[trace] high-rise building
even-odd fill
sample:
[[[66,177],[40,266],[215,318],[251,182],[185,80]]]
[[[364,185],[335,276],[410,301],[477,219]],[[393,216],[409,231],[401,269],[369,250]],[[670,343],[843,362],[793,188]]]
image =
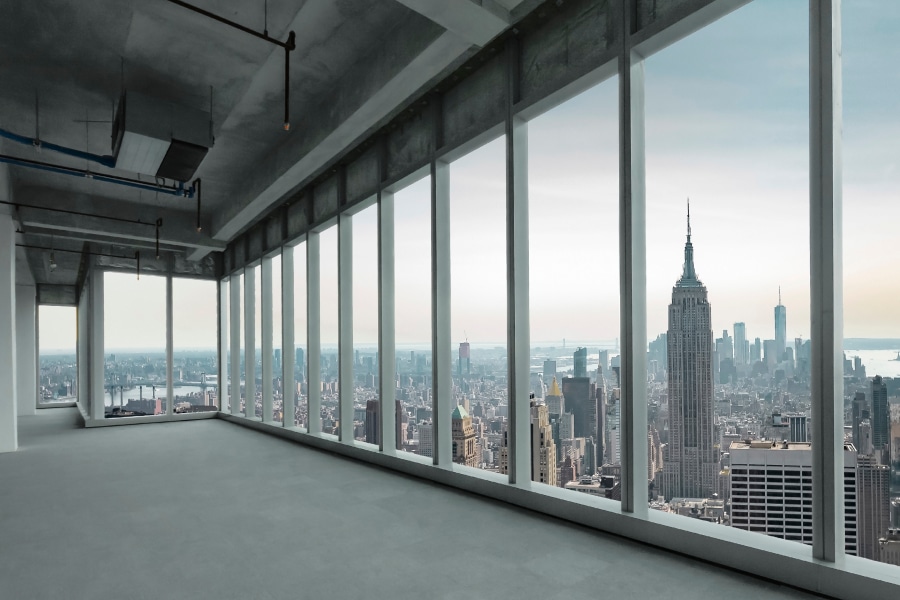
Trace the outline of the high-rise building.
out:
[[[574,377],[578,378],[583,377],[587,377],[587,348],[583,347],[579,347],[575,352],[573,357],[574,363]]]
[[[880,465],[874,456],[859,455],[857,459],[857,476],[856,480],[857,502],[857,524],[858,556],[878,561],[880,555],[879,541],[887,533],[891,525],[890,518],[891,499],[890,494],[890,466]]]
[[[574,437],[580,437],[597,436],[597,422],[595,394],[589,377],[564,377],[562,381],[562,390],[566,411],[574,415]]]
[[[775,355],[774,360],[776,364],[781,362],[786,348],[786,309],[781,300],[781,289],[779,285],[779,292],[778,305],[774,308],[775,326]]]
[[[433,435],[433,425],[431,421],[425,421],[418,424],[417,429],[418,429],[419,439],[416,453],[423,456],[433,457],[434,440]]]
[[[808,417],[805,415],[788,415],[790,438],[790,442],[797,443],[808,442]]]
[[[408,423],[409,419],[408,414],[401,404],[400,400],[395,400],[395,443],[397,449],[402,449],[408,440]]]
[[[746,365],[749,358],[746,352],[747,348],[746,327],[745,323],[741,322],[734,323],[734,365]]]
[[[609,368],[609,350],[599,350],[598,362],[600,367],[605,373]]]
[[[887,387],[880,375],[876,375],[873,379],[872,384],[872,400],[871,417],[873,432],[873,444],[876,450],[882,450],[889,447],[890,441],[890,409],[887,398]]]
[[[554,376],[551,382],[547,393],[545,397],[545,402],[548,407],[549,415],[557,417],[565,412],[565,401],[562,392],[559,387],[556,377]]]
[[[550,381],[556,377],[556,370],[557,366],[555,360],[545,359],[543,365],[543,371],[542,371],[544,382],[546,383]]]
[[[764,440],[733,442],[730,447],[730,495],[732,506],[732,527],[761,533],[779,538],[812,544],[812,452],[810,443],[792,443]],[[857,552],[857,490],[856,485],[857,453],[851,444],[843,447],[845,504],[845,551],[854,556]]]
[[[596,473],[598,466],[597,457],[602,455],[602,450],[598,449],[595,439],[591,437],[585,439],[585,451],[583,459],[583,474],[586,476],[592,476]]]
[[[472,467],[478,467],[478,452],[476,436],[471,417],[463,406],[457,405],[452,414],[451,419],[451,433],[453,462]]]
[[[470,349],[470,345],[467,341],[460,343],[459,349],[459,358],[457,368],[458,374],[459,376],[471,374]]]
[[[777,365],[779,361],[777,357],[778,353],[776,340],[764,340],[763,345],[763,360],[766,366],[771,369]]]
[[[556,476],[556,447],[552,437],[547,406],[536,402],[532,399],[530,407],[531,411],[531,479],[536,482],[543,483],[553,486],[557,485]]]
[[[380,417],[380,404],[378,399],[371,399],[366,401],[365,436],[366,443],[380,445],[381,441]]]
[[[719,460],[714,431],[713,355],[710,307],[707,290],[695,272],[689,213],[688,208],[687,235],[683,273],[673,288],[672,299],[668,312],[668,411],[670,427],[668,445],[660,489],[667,500],[674,497],[707,498],[714,492],[719,468]]]
[[[879,540],[880,552],[879,561],[888,564],[900,566],[900,528],[893,528],[888,531],[884,537]]]
[[[761,340],[757,337],[754,342],[750,349],[750,361],[752,365],[761,360]]]
[[[852,405],[852,440],[855,447],[859,450],[861,447],[860,425],[864,419],[869,419],[869,411],[867,405],[866,396],[865,392],[856,392]]]

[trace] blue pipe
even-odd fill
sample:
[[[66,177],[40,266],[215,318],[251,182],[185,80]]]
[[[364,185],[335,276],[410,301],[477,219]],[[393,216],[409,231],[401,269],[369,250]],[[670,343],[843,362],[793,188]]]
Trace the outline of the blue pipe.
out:
[[[193,188],[185,188],[184,182],[178,182],[176,187],[161,186],[128,179],[121,177],[83,171],[66,167],[55,166],[30,160],[0,155],[0,163],[6,163],[45,171],[59,174],[75,176],[117,184],[142,190],[146,190],[176,196],[181,196],[192,199],[195,193]]]
[[[21,144],[32,146],[36,148],[43,149],[43,148],[60,153],[78,158],[89,160],[110,168],[115,168],[116,164],[116,157],[108,155],[98,155],[69,148],[16,134],[0,128],[0,137],[14,141]]]

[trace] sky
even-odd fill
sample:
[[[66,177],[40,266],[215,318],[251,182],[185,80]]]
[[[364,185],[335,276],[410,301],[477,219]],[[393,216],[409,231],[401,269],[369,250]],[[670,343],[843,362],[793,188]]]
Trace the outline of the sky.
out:
[[[666,309],[683,263],[686,200],[690,198],[696,269],[709,291],[715,335],[743,321],[749,338],[774,338],[773,310],[781,287],[789,338],[809,336],[808,143],[808,2],[804,0],[757,0],[646,59],[647,282],[649,339],[666,330]],[[532,344],[614,340],[619,336],[617,81],[615,76],[529,122],[529,203],[531,340]],[[894,41],[900,28],[900,3],[877,0],[843,1],[844,329],[845,337],[900,337],[900,320],[895,299],[900,293],[895,246],[900,212],[900,124],[896,110],[900,89],[900,46]],[[506,338],[505,203],[504,142],[500,137],[450,164],[452,340],[503,346]],[[429,181],[426,177],[395,194],[397,344],[427,344],[430,339]],[[117,275],[107,283],[108,301],[107,347],[143,347],[164,338],[164,289],[149,276]],[[377,341],[376,211],[373,206],[354,216],[354,336],[357,346]],[[215,285],[185,293],[185,301],[176,300],[177,345],[214,347]],[[321,234],[322,344],[337,342],[337,235],[334,227]],[[42,347],[68,344],[64,326],[58,336],[41,328]],[[305,302],[296,298],[297,341],[304,339]],[[296,261],[295,296],[305,292],[303,259]]]

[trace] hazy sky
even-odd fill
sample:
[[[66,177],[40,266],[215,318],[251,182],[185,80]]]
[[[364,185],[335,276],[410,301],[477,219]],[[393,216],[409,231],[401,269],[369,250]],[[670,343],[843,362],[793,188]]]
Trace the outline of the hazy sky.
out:
[[[808,162],[808,2],[804,0],[757,0],[646,60],[646,117],[648,274],[648,334],[651,339],[666,329],[666,308],[683,263],[685,198],[690,197],[696,269],[709,290],[715,334],[744,320],[749,337],[774,338],[773,308],[781,285],[789,338],[809,335]],[[531,334],[533,343],[612,340],[619,336],[617,82],[614,77],[529,123]],[[900,3],[877,0],[844,0],[843,9],[845,336],[850,337],[900,337],[895,249],[900,208],[900,123],[896,112],[900,89],[900,46],[894,41],[900,28]],[[451,164],[452,337],[456,341],[506,344],[504,143],[500,138]],[[429,181],[425,179],[396,194],[397,344],[427,343],[430,338]],[[107,344],[111,347],[145,346],[164,338],[164,282],[148,276],[118,275],[107,280]],[[354,219],[354,336],[359,344],[377,340],[376,210],[370,207]],[[188,290],[176,305],[178,346],[214,346],[215,296],[211,283],[208,290]],[[322,340],[330,344],[337,340],[337,237],[333,228],[322,234]],[[72,334],[64,327],[41,327],[41,343],[47,347],[66,346]],[[298,249],[296,292],[305,290],[302,245]],[[305,303],[298,298],[298,343],[303,343]]]

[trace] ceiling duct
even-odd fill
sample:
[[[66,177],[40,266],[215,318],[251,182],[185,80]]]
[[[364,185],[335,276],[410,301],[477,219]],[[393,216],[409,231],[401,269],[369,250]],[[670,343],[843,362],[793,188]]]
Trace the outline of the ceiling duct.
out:
[[[142,95],[131,91],[125,91],[120,99],[113,126],[112,150],[116,158],[116,168],[184,182],[191,179],[213,143],[210,127],[210,113]]]

